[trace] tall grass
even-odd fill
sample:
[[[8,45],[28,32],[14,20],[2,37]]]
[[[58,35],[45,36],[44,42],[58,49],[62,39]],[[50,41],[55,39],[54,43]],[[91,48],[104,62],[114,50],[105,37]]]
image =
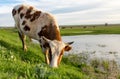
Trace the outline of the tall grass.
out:
[[[17,30],[15,29],[0,29],[0,79],[99,79],[103,78],[104,79],[109,77],[109,75],[108,71],[110,71],[110,68],[109,63],[105,62],[103,62],[99,65],[103,67],[104,71],[100,70],[98,66],[96,66],[100,64],[99,63],[98,61],[93,61],[92,60],[91,65],[88,65],[86,61],[87,60],[87,56],[81,55],[72,55],[64,56],[62,61],[59,67],[57,68],[52,68],[47,65],[44,60],[44,56],[42,52],[41,51],[41,47],[40,49],[39,44],[35,44],[28,41],[30,40],[27,40],[28,51],[26,52],[25,53],[22,49],[22,45],[17,33]],[[114,78],[118,78],[119,77],[118,73]],[[114,70],[118,70],[116,66]],[[100,76],[100,78],[97,77]],[[114,65],[116,65],[115,63]],[[112,70],[111,71],[112,73]]]
[[[62,62],[59,68],[51,68],[47,65],[46,64],[44,60],[44,56],[42,52],[41,53],[41,49],[38,44],[29,43],[29,41],[27,41],[28,51],[26,52],[23,51],[22,48],[21,42],[18,36],[16,29],[0,29],[0,79],[49,79],[58,79],[75,78],[80,78],[85,79],[89,78],[88,76],[83,73],[79,71],[78,72],[78,68],[67,64]]]

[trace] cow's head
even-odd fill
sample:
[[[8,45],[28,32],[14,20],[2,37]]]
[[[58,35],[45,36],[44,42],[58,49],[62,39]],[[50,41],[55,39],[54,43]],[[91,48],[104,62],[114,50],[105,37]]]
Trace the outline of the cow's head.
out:
[[[50,60],[49,58],[50,66],[53,67],[58,67],[59,63],[60,64],[62,57],[64,53],[64,51],[68,51],[72,49],[72,47],[70,45],[74,42],[65,43],[61,41],[54,40],[50,40],[46,38],[43,36],[43,38],[42,36],[43,40],[49,44],[50,50],[52,55],[50,56],[52,56]]]

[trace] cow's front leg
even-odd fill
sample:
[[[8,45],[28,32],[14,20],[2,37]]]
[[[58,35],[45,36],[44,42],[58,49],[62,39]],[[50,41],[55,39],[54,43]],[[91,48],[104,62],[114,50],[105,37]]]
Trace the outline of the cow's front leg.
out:
[[[50,64],[49,58],[48,53],[49,55],[49,48],[46,48],[45,53],[45,60],[48,65]]]
[[[22,42],[23,50],[26,51],[27,51],[27,47],[25,42],[26,38],[27,37],[23,34],[19,32],[18,33],[20,38]]]

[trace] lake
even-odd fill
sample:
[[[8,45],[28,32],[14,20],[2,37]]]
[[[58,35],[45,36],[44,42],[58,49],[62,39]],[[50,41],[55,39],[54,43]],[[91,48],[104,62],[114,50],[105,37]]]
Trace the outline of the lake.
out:
[[[73,47],[71,51],[64,53],[67,54],[77,54],[81,53],[86,55],[90,58],[87,59],[92,59],[96,58],[100,59],[115,60],[120,66],[120,35],[115,34],[111,34],[109,35],[85,35],[69,36],[63,36],[62,38],[64,42],[68,42],[73,41],[75,42],[72,44],[72,48]]]
[[[76,54],[83,53],[89,55],[90,60],[91,58],[95,58],[106,59],[118,61],[117,62],[120,66],[120,60],[119,62],[120,58],[120,35],[112,34],[109,35],[86,35],[70,36],[64,36],[62,37],[64,42],[74,41],[74,44],[72,45],[73,49],[69,52],[66,52],[66,54],[69,53]]]

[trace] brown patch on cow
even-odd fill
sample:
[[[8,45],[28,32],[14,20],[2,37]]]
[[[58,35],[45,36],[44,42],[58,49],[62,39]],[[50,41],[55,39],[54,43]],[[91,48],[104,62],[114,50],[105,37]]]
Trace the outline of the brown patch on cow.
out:
[[[29,8],[26,13],[26,15],[29,14],[30,14],[30,13],[33,9],[33,7],[29,7]]]
[[[28,19],[32,17],[32,15],[30,14],[33,9],[32,5],[30,8],[29,6],[29,8],[26,12],[26,14],[25,18]]]
[[[64,51],[64,48],[60,53],[57,63],[57,65],[59,65],[61,61]]]
[[[30,21],[32,22],[38,18],[39,18],[39,17],[41,13],[41,11],[36,11],[36,12],[32,14],[32,17]]]
[[[50,39],[55,40],[61,41],[61,37],[60,32],[57,28],[57,25],[53,25],[55,24],[50,23],[49,28],[49,33]]]
[[[22,23],[22,25],[25,25],[26,21],[24,20]]]
[[[21,20],[24,15],[22,12],[20,15]]]
[[[39,37],[44,36],[48,39],[52,40],[56,40],[61,41],[61,38],[59,30],[58,30],[56,25],[52,25],[51,23],[48,25],[44,25],[46,26],[42,27],[41,31],[38,33]]]
[[[13,17],[16,13],[16,10],[14,8],[12,11],[12,12]]]
[[[31,10],[32,12],[33,9],[32,5],[31,7],[30,5],[29,10]]]
[[[27,25],[25,25],[24,30],[26,31],[30,31],[30,27]]]
[[[31,18],[33,16],[30,14],[28,14],[24,17],[27,19]]]
[[[43,36],[48,37],[47,29],[47,25],[43,26],[45,27],[42,27],[41,31],[38,33],[39,37]]]
[[[23,8],[23,6],[22,6],[18,9],[18,13],[20,13],[20,12]]]

